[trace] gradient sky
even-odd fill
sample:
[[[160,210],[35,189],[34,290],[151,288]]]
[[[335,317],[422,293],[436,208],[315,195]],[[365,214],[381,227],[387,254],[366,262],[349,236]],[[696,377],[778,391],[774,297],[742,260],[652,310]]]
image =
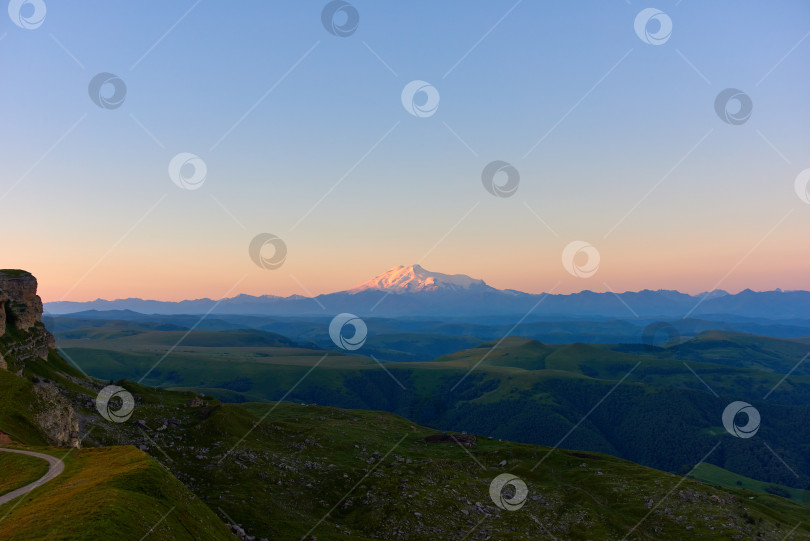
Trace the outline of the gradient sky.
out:
[[[634,32],[635,15],[651,4],[632,1],[412,2],[352,1],[361,18],[357,31],[349,37],[334,37],[320,22],[325,1],[65,1],[45,0],[48,14],[39,29],[21,29],[5,15],[0,22],[2,172],[0,182],[3,227],[0,267],[25,268],[38,276],[44,301],[137,297],[172,300],[252,294],[317,294],[350,288],[396,265],[418,263],[433,271],[469,274],[494,286],[533,292],[595,290],[677,289],[693,293],[713,289],[810,289],[810,208],[794,193],[794,178],[810,165],[810,38],[810,5],[806,1],[764,2],[673,0],[652,4],[672,18],[674,32],[664,45],[647,45]],[[570,276],[561,263],[562,248],[575,239],[590,242],[601,254],[599,271],[587,279]],[[400,103],[401,89],[417,78],[433,84],[441,95],[437,113],[427,118],[412,117]],[[209,172],[201,189],[180,190],[168,177],[168,162],[181,151],[201,156]],[[480,171],[492,160],[506,160],[520,171],[520,187],[512,197],[498,199],[483,188]],[[275,271],[259,269],[247,254],[252,237],[265,232],[280,236],[289,248],[285,264]],[[99,71],[117,74],[128,86],[124,105],[108,111],[93,104],[87,85]],[[714,111],[715,96],[729,86],[743,90],[753,101],[752,117],[742,125],[725,124]]]

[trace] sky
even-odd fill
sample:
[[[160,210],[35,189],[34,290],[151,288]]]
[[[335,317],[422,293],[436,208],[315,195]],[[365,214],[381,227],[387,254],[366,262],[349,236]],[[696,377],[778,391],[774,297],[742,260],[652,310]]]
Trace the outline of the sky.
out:
[[[419,264],[432,271],[469,274],[499,288],[556,292],[673,289],[694,293],[715,289],[810,289],[810,208],[794,187],[797,176],[809,167],[810,4],[801,0],[780,2],[667,0],[649,4],[637,0],[481,2],[283,1],[100,1],[13,0],[0,23],[0,101],[2,105],[0,195],[3,222],[0,267],[26,269],[38,276],[43,301],[138,297],[167,300],[247,294],[308,295],[348,289],[397,265]],[[276,236],[256,254],[249,249],[257,235]],[[481,173],[494,161],[497,173],[487,189]],[[728,87],[743,97],[715,103]]]

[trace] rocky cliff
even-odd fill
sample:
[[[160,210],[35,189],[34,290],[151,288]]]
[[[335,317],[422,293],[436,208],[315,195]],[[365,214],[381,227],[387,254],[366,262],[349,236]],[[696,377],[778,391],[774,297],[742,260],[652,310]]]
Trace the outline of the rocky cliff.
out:
[[[45,328],[41,320],[43,309],[42,301],[37,294],[37,279],[27,271],[3,269],[0,273],[0,368],[8,364],[8,358],[14,358],[19,366],[14,366],[18,371],[26,361],[34,357],[47,358],[49,349],[54,347],[55,343],[53,336]]]
[[[43,310],[42,301],[36,293],[37,289],[37,279],[27,271],[4,269],[0,271],[0,305],[4,314],[0,315],[3,320],[3,324],[0,328],[0,337],[4,334],[6,325],[11,323],[21,330],[28,330],[41,320]]]
[[[37,293],[37,279],[25,270],[0,270],[0,370],[7,370],[19,377],[31,379],[33,383],[34,399],[28,406],[28,412],[46,440],[53,445],[78,447],[79,424],[74,410],[58,388],[37,377],[37,363],[47,362],[55,343],[54,337],[42,323],[43,304]]]

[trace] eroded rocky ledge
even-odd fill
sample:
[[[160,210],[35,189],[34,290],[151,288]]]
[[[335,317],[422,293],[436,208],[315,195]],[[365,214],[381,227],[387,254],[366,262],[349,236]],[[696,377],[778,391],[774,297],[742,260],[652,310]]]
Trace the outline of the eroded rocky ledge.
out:
[[[28,330],[41,320],[43,309],[41,298],[37,294],[37,280],[32,274],[22,270],[0,269],[0,320],[0,336],[5,335],[7,325],[12,324],[21,330]]]
[[[54,336],[42,324],[43,304],[37,293],[37,280],[31,273],[21,270],[2,269],[0,273],[0,370],[10,370],[20,377],[31,377],[26,371],[27,363],[47,361],[50,352],[55,346]],[[33,376],[35,400],[32,406],[34,420],[49,443],[53,445],[79,447],[78,433],[79,423],[74,411],[58,387]]]

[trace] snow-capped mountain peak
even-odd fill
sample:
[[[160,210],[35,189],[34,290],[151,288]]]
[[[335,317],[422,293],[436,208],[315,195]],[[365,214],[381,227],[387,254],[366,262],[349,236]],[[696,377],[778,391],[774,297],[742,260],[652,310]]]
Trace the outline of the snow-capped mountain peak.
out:
[[[474,279],[466,275],[461,274],[451,275],[429,271],[416,264],[408,266],[397,266],[374,278],[349,290],[348,293],[356,293],[367,290],[383,290],[398,293],[432,291],[465,290],[490,287],[482,280]]]

